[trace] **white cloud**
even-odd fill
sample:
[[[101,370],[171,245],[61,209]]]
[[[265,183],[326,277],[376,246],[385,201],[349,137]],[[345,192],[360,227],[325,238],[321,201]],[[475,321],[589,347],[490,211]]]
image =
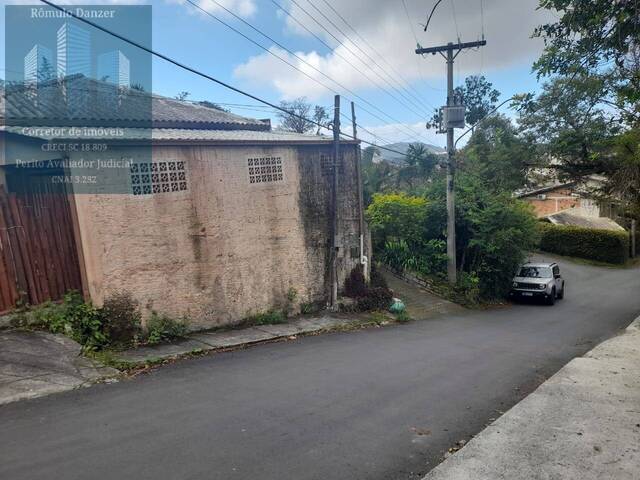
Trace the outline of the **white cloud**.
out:
[[[439,55],[420,57],[414,53],[416,43],[409,22],[400,2],[385,0],[352,0],[348,2],[330,1],[334,7],[366,41],[367,45],[325,5],[319,2],[310,3],[306,0],[296,0],[299,6],[289,3],[283,5],[304,25],[334,47],[331,52],[319,54],[316,49],[296,54],[303,59],[348,88],[356,90],[365,87],[375,88],[384,83],[380,77],[389,78],[380,68],[381,66],[400,82],[414,82],[425,78],[433,84],[435,79],[441,80],[444,70],[444,61]],[[539,0],[493,0],[485,4],[485,31],[488,44],[479,51],[467,50],[460,54],[456,61],[456,74],[488,73],[518,64],[529,64],[542,50],[541,40],[529,38],[534,28],[550,18],[549,13],[536,9]],[[249,83],[270,81],[284,99],[305,95],[312,99],[326,96],[328,92],[314,81],[290,68],[267,52],[249,59],[235,69],[235,75]],[[449,1],[443,2],[432,19],[428,32],[424,33],[419,23],[425,21],[427,13],[421,1],[407,0],[414,29],[422,46],[439,45],[456,40],[456,27]],[[480,1],[457,2],[456,18],[462,42],[475,40],[481,37]],[[273,47],[272,52],[284,57],[317,81],[335,86],[321,74],[289,54]],[[296,22],[286,15],[286,26],[295,34],[310,36]],[[339,39],[340,44],[310,18],[300,7],[312,15]],[[337,30],[314,9],[314,4],[344,32]],[[350,40],[360,46],[370,58],[356,47]],[[317,49],[327,50],[318,43]]]
[[[224,7],[242,17],[250,17],[258,10],[254,0],[216,0],[217,3],[211,0],[194,0],[197,5],[202,9],[210,13],[215,13],[224,12]],[[194,13],[199,13],[204,14],[203,12],[199,12],[185,0],[164,0],[168,3],[180,4],[181,5],[187,4],[186,6]]]

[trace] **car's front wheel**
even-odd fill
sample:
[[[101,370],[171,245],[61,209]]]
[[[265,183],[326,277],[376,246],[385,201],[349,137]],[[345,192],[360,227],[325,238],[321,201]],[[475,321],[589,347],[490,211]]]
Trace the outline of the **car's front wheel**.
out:
[[[547,304],[550,305],[554,305],[556,300],[556,291],[554,287],[551,292],[551,293],[547,299]]]

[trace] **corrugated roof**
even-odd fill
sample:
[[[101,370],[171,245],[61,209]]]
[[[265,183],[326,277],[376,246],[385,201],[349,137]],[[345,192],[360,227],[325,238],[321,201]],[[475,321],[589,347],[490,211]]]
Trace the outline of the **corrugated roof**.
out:
[[[133,89],[123,89],[111,84],[75,74],[60,81],[52,81],[41,86],[36,90],[23,85],[7,87],[1,90],[0,103],[0,113],[3,123],[9,125],[46,126],[78,125],[83,126],[154,127],[169,128],[255,130],[270,130],[269,122],[245,117],[202,105],[177,100]]]
[[[604,217],[594,217],[581,215],[570,210],[565,210],[545,217],[543,217],[552,223],[558,225],[583,227],[587,228],[620,231],[624,231],[624,228],[610,218]]]
[[[233,130],[170,129],[160,128],[107,128],[85,127],[5,127],[1,130],[11,133],[49,141],[57,140],[64,141],[116,141],[140,143],[145,143],[151,141],[158,143],[166,142],[171,143],[251,143],[255,144],[266,143],[324,144],[330,144],[333,138],[326,136],[308,135],[289,132],[269,131]],[[343,141],[343,143],[355,143],[352,141]]]

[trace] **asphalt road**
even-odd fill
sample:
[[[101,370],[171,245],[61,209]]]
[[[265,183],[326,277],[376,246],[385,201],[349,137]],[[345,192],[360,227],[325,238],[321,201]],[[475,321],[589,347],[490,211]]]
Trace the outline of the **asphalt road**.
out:
[[[311,337],[183,361],[128,381],[80,390],[0,407],[0,478],[10,480],[65,479],[168,479],[276,479],[414,479],[434,466],[456,441],[468,438],[563,365],[629,324],[640,312],[640,269],[607,269],[561,262],[567,283],[567,297],[554,306],[518,305],[480,312],[476,311],[384,328]]]

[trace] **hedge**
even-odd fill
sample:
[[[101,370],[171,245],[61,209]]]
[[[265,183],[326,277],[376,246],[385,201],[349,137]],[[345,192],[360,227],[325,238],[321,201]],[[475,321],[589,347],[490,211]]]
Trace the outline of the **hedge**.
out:
[[[626,232],[570,226],[562,226],[540,222],[539,227],[541,233],[540,244],[540,249],[544,251],[557,254],[582,258],[615,264],[623,264],[629,259],[629,236]]]

